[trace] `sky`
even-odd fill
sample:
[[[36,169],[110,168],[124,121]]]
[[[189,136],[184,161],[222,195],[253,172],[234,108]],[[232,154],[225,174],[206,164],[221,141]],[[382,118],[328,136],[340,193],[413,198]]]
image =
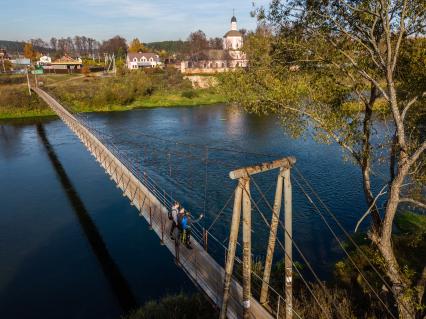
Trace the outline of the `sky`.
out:
[[[257,22],[250,15],[253,0],[117,0],[70,0],[66,1],[52,0],[0,0],[0,40],[13,40],[24,41],[34,38],[41,38],[48,41],[51,37],[65,37],[77,35],[82,35],[100,40],[108,39],[118,34],[129,40],[136,37],[145,42],[186,39],[190,32],[202,29],[208,37],[221,37],[230,29],[230,21],[234,8],[238,23],[238,28],[244,28],[250,30],[255,28]],[[267,4],[269,0],[255,0],[255,6]]]

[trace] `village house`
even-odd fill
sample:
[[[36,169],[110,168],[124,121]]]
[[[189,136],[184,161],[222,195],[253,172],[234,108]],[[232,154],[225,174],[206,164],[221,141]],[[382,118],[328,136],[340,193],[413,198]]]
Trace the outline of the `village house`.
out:
[[[47,65],[51,64],[52,60],[50,56],[48,56],[44,55],[39,58],[39,61],[37,61],[37,65]]]
[[[237,20],[234,15],[231,19],[231,28],[223,37],[223,50],[215,50],[211,49],[207,50],[203,50],[191,56],[185,61],[181,61],[181,72],[186,74],[203,73],[212,73],[223,72],[240,67],[246,67],[248,63],[245,53],[241,51],[243,44],[243,34],[237,30]]]
[[[161,65],[160,59],[159,55],[158,55],[154,53],[145,53],[139,52],[137,53],[129,53],[127,54],[126,63],[128,69],[133,70],[141,68],[153,68],[158,66]]]
[[[80,72],[81,69],[83,64],[81,58],[79,58],[75,59],[67,55],[64,55],[63,57],[47,63],[43,65],[43,69],[46,71],[54,73],[69,73]],[[50,58],[48,59],[43,59],[47,61],[50,59]]]

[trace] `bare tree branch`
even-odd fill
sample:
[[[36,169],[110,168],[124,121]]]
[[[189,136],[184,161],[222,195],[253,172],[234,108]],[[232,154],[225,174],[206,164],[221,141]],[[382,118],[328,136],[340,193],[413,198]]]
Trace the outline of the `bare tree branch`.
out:
[[[407,198],[403,197],[401,198],[400,198],[399,202],[402,203],[402,202],[409,203],[413,204],[421,208],[426,209],[426,203],[423,203],[417,200],[411,199],[413,198]]]

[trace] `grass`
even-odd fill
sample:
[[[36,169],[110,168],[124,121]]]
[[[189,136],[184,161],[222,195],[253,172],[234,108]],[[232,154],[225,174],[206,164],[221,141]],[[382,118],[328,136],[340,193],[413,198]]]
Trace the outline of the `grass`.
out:
[[[189,98],[182,95],[178,93],[160,94],[155,94],[151,96],[139,99],[132,104],[131,106],[135,108],[156,107],[190,106],[214,104],[226,102],[225,101],[224,97],[210,90],[196,89],[195,92],[199,92],[196,96]]]
[[[67,75],[46,74],[38,77],[38,81],[43,83],[44,88],[66,106],[77,112],[100,112],[123,111],[134,109],[158,107],[166,107],[189,106],[213,104],[225,102],[225,98],[213,88],[205,89],[193,89],[189,80],[185,80],[177,70],[168,70],[160,71],[150,70],[146,72],[138,71],[124,74],[113,77],[92,76],[84,77],[75,74]],[[25,82],[24,84],[0,85],[0,119],[32,117],[44,116],[53,114],[43,102],[35,96],[29,97]]]
[[[29,95],[27,87],[22,85],[2,85],[0,88],[0,119],[21,118],[36,117],[53,115],[53,113],[42,100],[38,98],[35,94]]]

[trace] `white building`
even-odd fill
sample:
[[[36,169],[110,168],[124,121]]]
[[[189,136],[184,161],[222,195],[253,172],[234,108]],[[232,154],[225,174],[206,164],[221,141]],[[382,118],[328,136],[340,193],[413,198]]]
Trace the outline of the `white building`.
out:
[[[223,50],[203,50],[190,57],[189,60],[181,62],[181,73],[211,73],[224,72],[228,70],[247,66],[248,61],[245,53],[241,50],[243,46],[243,34],[237,30],[237,20],[235,16],[231,17],[231,29],[223,36]]]
[[[234,15],[231,19],[231,29],[224,35],[223,44],[223,49],[226,50],[239,50],[242,48],[243,44],[243,35],[237,29],[237,20],[235,16]]]
[[[146,68],[153,68],[157,66],[161,65],[160,59],[158,55],[154,53],[142,53],[138,52],[140,53],[128,53],[127,55],[126,62],[128,69],[135,70],[133,69]]]
[[[52,60],[51,57],[44,55],[46,56],[41,56],[39,60],[38,62],[37,60],[37,64],[40,65],[44,65],[51,64]]]

